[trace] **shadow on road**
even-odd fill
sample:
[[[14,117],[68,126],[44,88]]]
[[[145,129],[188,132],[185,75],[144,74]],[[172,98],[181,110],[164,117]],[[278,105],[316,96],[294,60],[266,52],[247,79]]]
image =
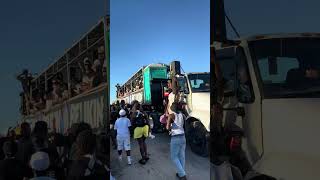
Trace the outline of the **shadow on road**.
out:
[[[150,154],[150,160],[144,165],[138,164],[141,157],[140,155],[138,143],[133,139],[131,139],[131,146],[132,150],[131,154],[132,158],[132,165],[127,165],[126,156],[127,155],[123,154],[123,159],[121,163],[119,162],[117,152],[116,150],[111,150],[110,156],[112,173],[115,176],[116,180],[158,180],[174,180],[178,178],[175,175],[176,171],[174,166],[170,158],[170,138],[167,134],[163,133],[164,134],[155,134],[156,138],[152,139],[148,138],[146,141],[148,149],[148,153]],[[210,165],[209,158],[204,158],[197,155],[192,152],[187,145],[186,154],[186,168],[187,176],[188,180],[210,180]]]

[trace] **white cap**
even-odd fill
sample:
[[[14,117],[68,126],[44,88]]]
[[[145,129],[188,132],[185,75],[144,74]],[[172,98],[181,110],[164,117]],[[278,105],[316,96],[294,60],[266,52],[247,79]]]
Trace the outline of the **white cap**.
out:
[[[126,111],[123,109],[122,108],[119,112],[120,117],[121,116],[125,116],[126,115]]]
[[[37,171],[43,171],[47,169],[48,169],[50,162],[48,154],[45,152],[40,151],[35,153],[31,156],[30,164],[31,168]]]

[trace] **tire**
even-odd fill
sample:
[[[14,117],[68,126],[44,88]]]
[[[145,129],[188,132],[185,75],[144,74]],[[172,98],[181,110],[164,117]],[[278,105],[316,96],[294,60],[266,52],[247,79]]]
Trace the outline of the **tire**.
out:
[[[209,145],[206,136],[207,132],[205,128],[201,123],[200,121],[194,120],[192,121],[190,121],[186,126],[186,133],[187,141],[192,151],[193,152],[198,155],[204,157],[208,157],[209,155]]]
[[[249,180],[275,180],[277,179],[269,176],[264,175],[260,175],[260,176],[255,177]]]

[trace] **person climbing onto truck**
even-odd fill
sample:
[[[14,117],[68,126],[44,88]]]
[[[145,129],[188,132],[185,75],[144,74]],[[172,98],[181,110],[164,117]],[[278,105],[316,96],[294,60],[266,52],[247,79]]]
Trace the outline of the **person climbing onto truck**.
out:
[[[120,118],[117,119],[115,123],[114,128],[116,130],[117,134],[116,139],[117,137],[117,142],[118,150],[119,160],[122,161],[122,150],[125,150],[127,154],[127,160],[129,165],[131,165],[131,159],[130,152],[131,148],[130,143],[130,136],[129,127],[131,127],[131,123],[129,119],[126,116],[126,111],[123,109],[121,109],[119,113],[120,117]]]
[[[143,110],[139,102],[135,102],[133,106],[131,117],[131,119],[134,125],[134,139],[137,139],[138,143],[139,143],[140,151],[142,158],[139,162],[141,164],[145,164],[149,159],[147,151],[147,147],[145,141],[146,139],[149,135],[149,130],[150,130],[148,121],[147,116]]]
[[[177,169],[177,173],[176,175],[179,179],[186,180],[185,163],[185,157],[186,141],[185,134],[183,126],[184,126],[184,122],[186,118],[182,112],[182,109],[178,102],[173,102],[170,108],[171,109],[173,113],[169,114],[169,115],[166,127],[169,132],[171,136],[170,149],[171,154],[171,158],[175,165]]]

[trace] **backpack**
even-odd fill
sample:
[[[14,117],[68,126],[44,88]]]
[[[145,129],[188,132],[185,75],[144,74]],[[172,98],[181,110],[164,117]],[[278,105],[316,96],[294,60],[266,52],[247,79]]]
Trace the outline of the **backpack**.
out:
[[[138,111],[136,116],[135,119],[134,123],[135,121],[135,126],[138,127],[145,127],[143,126],[147,125],[147,121],[145,115],[144,117],[144,113],[143,115],[142,113]]]

